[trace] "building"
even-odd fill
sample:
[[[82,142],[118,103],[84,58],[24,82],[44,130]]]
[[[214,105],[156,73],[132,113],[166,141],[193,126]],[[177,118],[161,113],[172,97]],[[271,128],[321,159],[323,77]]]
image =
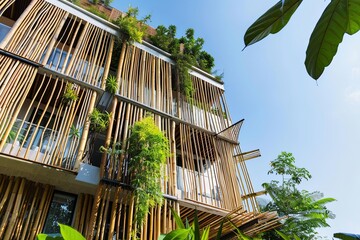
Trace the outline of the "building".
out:
[[[124,142],[129,134],[130,126],[144,117],[147,112],[154,114],[156,123],[169,139],[171,154],[164,169],[164,177],[159,180],[165,198],[163,206],[152,208],[138,236],[142,239],[157,239],[160,233],[167,233],[176,227],[170,208],[177,210],[183,219],[192,219],[197,208],[201,227],[211,225],[211,236],[215,236],[220,221],[226,216],[246,233],[252,235],[279,225],[277,213],[260,212],[255,199],[258,194],[254,192],[244,161],[259,156],[259,151],[242,152],[237,138],[243,121],[232,122],[226,103],[223,84],[210,75],[194,67],[190,73],[195,88],[194,103],[189,103],[176,88],[177,79],[170,55],[146,42],[131,45],[123,44],[120,53],[113,53],[116,38],[121,30],[116,26],[67,1],[61,0],[0,0],[0,208],[0,239],[34,239],[39,232],[56,233],[56,221],[73,226],[90,239],[129,239],[135,227],[133,221],[135,202],[129,182],[126,156],[122,155],[115,159],[96,150],[102,145],[108,145],[112,142]],[[112,113],[106,134],[95,134],[90,128],[89,115],[96,108],[107,109]],[[118,77],[119,91],[112,97],[106,99],[105,82],[110,72]],[[79,97],[76,101],[64,101],[63,94],[70,89]],[[223,236],[231,232],[231,225],[224,225]],[[114,57],[119,58],[118,68],[111,67]]]

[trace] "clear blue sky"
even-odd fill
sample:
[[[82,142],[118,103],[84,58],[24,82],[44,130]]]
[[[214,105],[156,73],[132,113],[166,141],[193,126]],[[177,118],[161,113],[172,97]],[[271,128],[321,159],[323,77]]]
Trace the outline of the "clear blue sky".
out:
[[[292,152],[296,158],[298,166],[307,168],[314,177],[308,182],[303,184],[303,188],[312,191],[319,190],[327,196],[336,198],[337,202],[329,204],[329,208],[338,216],[329,224],[333,227],[319,231],[329,238],[336,232],[347,232],[360,233],[359,205],[356,200],[360,197],[360,160],[358,151],[360,143],[360,35],[345,37],[331,66],[327,68],[317,83],[307,75],[304,65],[306,47],[312,30],[329,0],[312,0],[304,1],[293,18],[283,31],[243,50],[243,36],[247,27],[277,1],[247,0],[206,1],[202,0],[195,1],[135,0],[121,1],[115,0],[113,6],[121,10],[126,10],[128,6],[139,7],[141,15],[152,14],[152,26],[173,24],[177,26],[179,35],[184,35],[186,28],[195,28],[195,36],[205,38],[204,49],[215,57],[216,68],[225,73],[224,79],[227,99],[233,121],[246,118],[241,131],[240,140],[243,152],[260,148],[263,157],[248,162],[248,167],[256,191],[262,190],[261,183],[271,180],[266,174],[269,168],[269,161],[273,160],[282,151]]]

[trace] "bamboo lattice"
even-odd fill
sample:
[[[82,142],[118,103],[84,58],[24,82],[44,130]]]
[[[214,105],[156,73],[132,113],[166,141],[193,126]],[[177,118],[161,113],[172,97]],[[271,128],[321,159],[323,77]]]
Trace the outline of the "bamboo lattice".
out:
[[[54,188],[50,186],[32,182],[20,177],[11,177],[0,175],[0,238],[4,240],[18,239],[20,240],[35,239],[36,235],[42,231],[42,228],[46,219],[47,213],[53,193]]]

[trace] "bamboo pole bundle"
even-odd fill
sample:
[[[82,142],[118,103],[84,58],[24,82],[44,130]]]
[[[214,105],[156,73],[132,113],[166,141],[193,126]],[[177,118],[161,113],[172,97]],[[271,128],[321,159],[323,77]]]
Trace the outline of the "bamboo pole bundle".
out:
[[[121,82],[119,90],[120,95],[122,95],[145,104],[161,111],[172,114],[172,97],[171,74],[171,64],[156,57],[145,51],[131,45],[129,46],[123,46],[121,54],[123,61],[120,61],[119,68]]]
[[[86,22],[81,32],[78,30],[81,25],[83,25],[82,21],[76,21],[77,27],[72,30],[77,34],[73,37],[69,46],[69,51],[73,52],[71,59],[69,60],[70,56],[65,58],[69,62],[66,70],[62,70],[67,74],[77,79],[96,86],[104,88],[104,82],[107,76],[109,67],[113,45],[114,37],[104,30],[98,28],[91,24],[87,23]],[[74,44],[74,39],[76,39],[79,38],[78,42]],[[75,49],[71,46],[76,45]]]
[[[87,230],[89,226],[89,220],[91,216],[91,211],[93,204],[93,196],[88,194],[79,194],[77,199],[77,203],[74,216],[75,216],[75,218],[73,224],[74,228],[78,230],[81,234],[86,234]]]
[[[180,136],[178,140],[179,148],[181,155],[182,163],[181,165],[183,190],[183,197],[215,206],[231,210],[243,205],[242,204],[241,197],[242,193],[241,180],[239,176],[239,170],[237,164],[233,158],[235,145],[216,138],[216,137],[195,129],[180,123]]]
[[[25,19],[19,25],[9,38],[8,44],[3,49],[37,62],[40,60],[48,46],[58,31],[64,23],[64,18],[67,14],[65,11],[42,0],[38,0],[32,9],[27,15]]]
[[[2,16],[2,15],[7,9],[9,7],[16,1],[14,0],[1,0],[0,3],[0,16]]]
[[[0,77],[2,77],[0,81],[0,136],[2,136],[2,139],[0,139],[0,149],[2,149],[6,142],[8,136],[10,132],[23,103],[25,102],[25,98],[29,91],[34,80],[37,70],[33,67],[15,60],[0,55]],[[21,81],[24,77],[29,81]],[[17,132],[15,139],[17,139],[19,135]],[[1,94],[6,93],[8,94]]]
[[[250,195],[254,193],[255,192],[253,188],[251,180],[244,160],[241,154],[241,150],[239,145],[235,149],[235,156],[233,160],[237,167],[237,170],[239,178],[241,179],[243,191],[243,195]],[[258,212],[261,210],[260,209],[257,202],[255,198],[255,196],[251,196],[248,198],[243,199],[243,200],[246,205],[248,211]]]
[[[91,105],[90,100],[92,92],[73,84],[72,89],[78,96],[78,100],[68,103],[64,103],[63,96],[69,83],[63,79],[55,78],[51,75],[38,75],[35,81],[31,81],[32,85],[21,89],[27,93],[15,100],[21,102],[17,105],[11,102],[11,94],[4,102],[8,101],[18,107],[14,113],[12,119],[9,123],[5,136],[9,133],[16,120],[17,121],[16,138],[21,135],[23,139],[18,147],[15,142],[11,144],[6,153],[20,157],[50,165],[73,169],[79,142],[78,136],[70,136],[70,128],[82,129],[87,118],[87,111]],[[28,82],[21,80],[27,76],[26,74],[14,79],[15,82],[24,83]],[[30,93],[29,97],[31,100],[24,104],[29,91]],[[20,110],[22,114],[21,120],[17,120]],[[2,144],[6,144],[4,140]]]
[[[5,207],[0,209],[0,238],[5,240],[16,239],[33,239],[42,229],[51,199],[53,192],[53,187],[32,182],[20,177],[10,177],[2,175],[2,181],[7,183],[6,191],[2,198],[1,205]]]

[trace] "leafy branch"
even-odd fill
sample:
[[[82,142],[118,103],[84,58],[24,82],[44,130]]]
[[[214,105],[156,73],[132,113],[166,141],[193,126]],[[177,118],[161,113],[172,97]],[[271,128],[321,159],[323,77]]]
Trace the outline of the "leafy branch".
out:
[[[360,3],[356,0],[331,0],[326,7],[312,32],[306,52],[305,66],[308,73],[313,79],[317,80],[322,74],[327,66],[329,66],[337,52],[338,47],[342,40],[345,34],[353,35],[360,30]],[[247,30],[244,36],[245,47],[255,43],[265,38],[270,34],[274,34],[283,29],[303,1],[301,0],[280,0],[272,7],[255,21]]]

